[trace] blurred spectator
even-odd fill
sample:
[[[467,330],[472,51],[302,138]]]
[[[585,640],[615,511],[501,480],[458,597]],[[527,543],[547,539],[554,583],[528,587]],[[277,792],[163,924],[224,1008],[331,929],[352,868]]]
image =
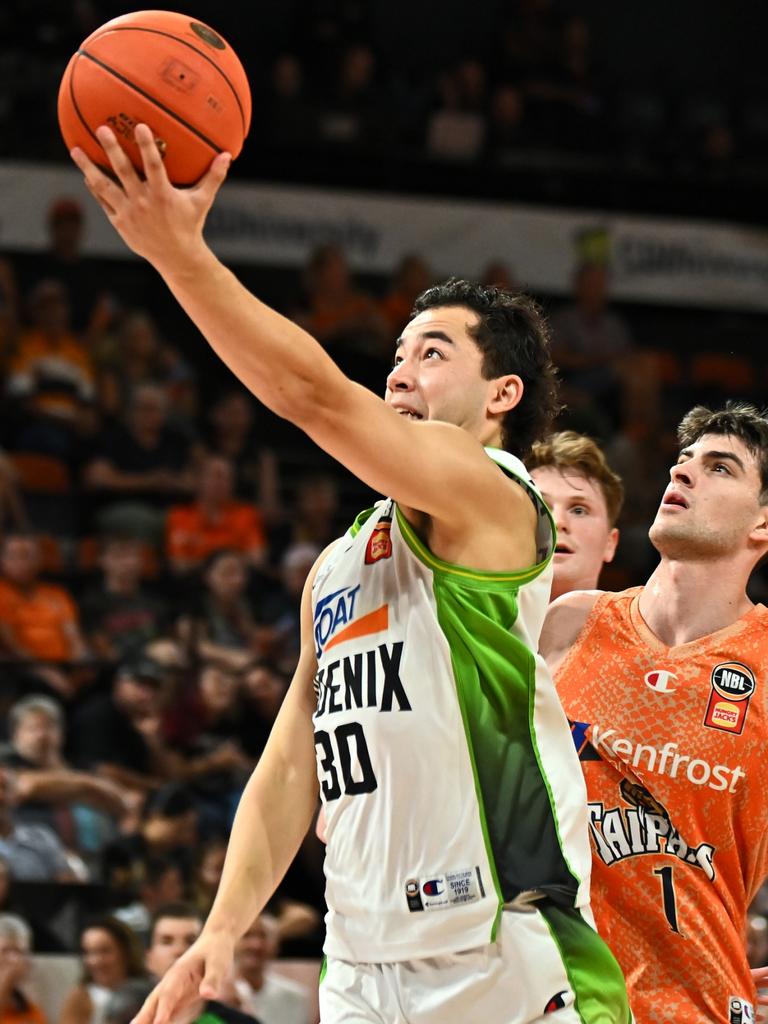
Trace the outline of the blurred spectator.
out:
[[[245,670],[241,681],[243,723],[242,740],[243,748],[249,757],[258,760],[266,744],[272,727],[285,695],[296,664],[296,654],[283,647],[281,651],[281,664],[277,666],[266,662],[255,664]]]
[[[142,884],[148,859],[158,857],[168,859],[178,867],[186,886],[190,879],[194,853],[199,838],[198,815],[195,803],[187,787],[178,783],[169,783],[148,795],[143,808],[141,821],[137,831],[121,836],[108,845],[103,854],[103,877],[106,884],[116,888],[135,888]]]
[[[154,987],[151,981],[140,978],[126,980],[111,992],[104,1009],[103,1024],[131,1024]]]
[[[551,318],[553,359],[561,370],[567,391],[566,400],[575,407],[586,405],[608,415],[610,424],[615,428],[621,424],[625,381],[633,344],[629,330],[623,318],[609,309],[609,269],[603,264],[585,263],[577,268],[574,280],[574,301]],[[605,428],[595,432],[605,437]]]
[[[161,735],[161,719],[166,673],[157,662],[143,655],[121,664],[115,673],[111,692],[88,698],[73,714],[67,741],[69,755],[78,766],[86,770],[98,772],[129,790],[144,794],[174,775],[176,763],[166,746]]]
[[[363,148],[375,141],[380,141],[383,128],[378,92],[375,81],[376,69],[376,56],[368,45],[353,42],[342,53],[338,66],[337,80],[319,116],[318,129],[321,140],[334,144]]]
[[[242,1008],[257,1017],[264,1024],[314,1024],[311,1017],[309,995],[305,987],[283,977],[270,969],[270,964],[278,955],[279,939],[277,923],[271,915],[261,914],[237,943],[235,957],[236,989]]]
[[[386,325],[373,298],[361,290],[353,283],[347,261],[342,250],[333,244],[316,247],[310,256],[306,270],[307,308],[294,318],[323,344],[330,348],[338,346],[373,354],[380,353],[385,342],[387,332]]]
[[[252,500],[257,496],[259,488],[259,440],[254,427],[255,418],[254,401],[245,391],[239,389],[226,391],[214,401],[207,415],[207,427],[204,444],[210,453],[230,460],[235,470],[235,493],[239,500]]]
[[[502,84],[496,88],[491,98],[486,141],[486,153],[489,159],[502,163],[514,157],[526,141],[525,132],[525,101],[520,88],[510,84]]]
[[[69,865],[64,847],[52,829],[44,825],[30,825],[19,822],[16,810],[17,802],[16,780],[14,774],[6,768],[0,767],[0,855],[9,865],[11,877],[14,881],[53,881],[70,882],[75,880]]]
[[[159,909],[152,924],[150,943],[146,956],[146,966],[156,979],[161,979],[169,969],[192,945],[202,931],[203,919],[193,907],[182,903],[167,905]],[[174,1024],[218,1024],[225,1021],[234,1024],[259,1024],[253,1018],[237,1009],[238,1001],[233,977],[222,979],[220,999],[207,1001],[200,999],[190,1006],[174,1019]]]
[[[165,856],[148,856],[144,862],[140,880],[136,883],[137,889],[137,898],[131,903],[115,911],[114,916],[128,925],[139,938],[144,946],[148,946],[152,919],[157,910],[165,904],[178,902],[184,898],[185,884],[181,871],[172,858]]]
[[[65,286],[71,305],[71,317],[74,330],[82,337],[98,336],[110,323],[116,307],[116,301],[109,291],[112,278],[100,272],[97,260],[87,260],[82,253],[85,227],[85,214],[80,201],[68,196],[61,196],[53,201],[48,208],[46,222],[48,237],[47,249],[36,254],[33,262],[22,261],[22,278],[27,289],[43,279],[55,278]]]
[[[307,543],[314,544],[322,550],[345,530],[349,524],[341,519],[338,481],[336,477],[328,473],[318,472],[307,472],[296,481],[296,488],[292,504],[288,536],[284,537],[276,537],[276,550],[282,555],[290,543]]]
[[[102,508],[97,517],[97,527],[101,533],[124,533],[138,535],[149,541],[157,541],[162,536],[164,508],[194,487],[194,476],[191,471],[192,451],[190,441],[170,425],[168,398],[164,389],[154,384],[141,384],[133,390],[124,421],[106,430],[93,460],[85,467],[84,485],[95,494]]]
[[[519,291],[521,286],[517,280],[513,270],[509,265],[502,260],[493,260],[487,264],[481,276],[481,283],[485,285],[492,285],[506,291],[515,292]]]
[[[301,599],[306,579],[321,551],[318,545],[307,542],[297,542],[288,547],[282,557],[280,568],[280,586],[269,591],[263,598],[258,610],[259,618],[270,629],[271,639],[269,650],[271,656],[278,659],[281,666],[291,673],[300,650],[300,615]]]
[[[13,347],[14,333],[20,321],[21,316],[17,278],[13,263],[7,258],[0,256],[0,369],[4,369],[7,358]]]
[[[31,967],[30,955],[32,934],[30,928],[22,918],[12,914],[2,913],[0,917],[0,1024],[46,1024],[46,1018],[42,1010],[26,993],[25,986]]]
[[[99,657],[113,663],[138,652],[146,643],[161,636],[168,620],[169,610],[162,598],[147,589],[142,581],[145,569],[145,546],[139,539],[123,536],[108,537],[101,543],[100,558],[102,577],[99,583],[86,591],[80,602],[83,629],[92,650]]]
[[[181,756],[179,774],[187,783],[199,810],[201,832],[206,835],[229,833],[242,790],[254,765],[243,750],[244,721],[242,713],[238,678],[232,673],[210,664],[200,667],[194,689],[184,695],[166,715],[166,736]]]
[[[0,763],[14,770],[16,774],[18,804],[16,815],[18,822],[29,824],[43,824],[55,831],[66,847],[79,851],[81,847],[77,821],[78,805],[85,805],[119,820],[128,811],[128,803],[122,789],[107,779],[101,779],[91,774],[72,770],[64,760],[62,752],[64,736],[64,717],[60,706],[49,698],[37,695],[22,699],[12,706],[9,716],[10,743],[0,754]]]
[[[0,656],[21,666],[32,676],[65,697],[72,695],[74,685],[65,670],[67,666],[87,659],[87,649],[80,631],[77,608],[70,594],[62,586],[41,582],[39,578],[41,557],[39,540],[32,535],[22,534],[8,534],[3,541],[0,556]],[[41,666],[35,662],[50,663]]]
[[[166,530],[166,552],[169,563],[175,573],[185,573],[198,568],[213,552],[226,548],[241,552],[250,564],[258,566],[264,562],[266,554],[266,541],[261,514],[252,504],[236,500],[234,496],[235,475],[232,462],[220,455],[208,455],[202,460],[197,473],[195,500],[191,504],[175,506],[168,511]]]
[[[213,552],[201,568],[202,590],[195,593],[194,605],[179,619],[177,628],[179,639],[189,653],[190,659],[214,664],[231,671],[241,671],[261,654],[265,637],[256,624],[247,594],[248,573],[243,554],[226,548]]]
[[[103,917],[93,922],[83,930],[80,941],[83,966],[82,980],[68,992],[64,999],[58,1024],[103,1024],[107,1004],[111,994],[130,978],[142,978],[145,974],[141,949],[136,937],[127,925],[113,917]]]
[[[486,127],[485,119],[479,111],[464,107],[462,84],[456,72],[451,70],[440,75],[437,81],[437,108],[430,117],[427,125],[426,146],[428,155],[442,160],[471,161],[479,156],[485,139]]]
[[[281,150],[304,149],[313,138],[316,128],[312,105],[306,89],[302,64],[294,54],[284,53],[277,57],[271,67],[268,85],[260,113],[260,121],[263,127],[265,145]]]
[[[381,312],[387,321],[393,353],[396,340],[410,318],[416,297],[431,285],[434,279],[431,269],[423,258],[417,254],[413,253],[403,257],[395,270],[390,290],[380,303]]]
[[[0,530],[9,527],[19,529],[24,529],[28,527],[28,518],[19,488],[18,476],[11,460],[0,450]]]
[[[89,353],[73,333],[70,324],[69,299],[64,285],[58,280],[42,280],[34,287],[29,303],[32,327],[21,334],[16,351],[9,364],[6,394],[20,405],[24,415],[17,428],[13,444],[17,450],[39,452],[70,461],[77,455],[77,435],[93,433],[95,425],[92,406],[94,395],[94,371]]]
[[[195,867],[192,885],[192,900],[201,919],[206,919],[212,907],[221,880],[227,849],[227,839],[221,836],[217,836],[207,842],[200,851]]]
[[[102,352],[102,361],[106,363],[99,377],[99,403],[102,410],[108,417],[116,419],[128,405],[133,391],[143,384],[153,384],[165,390],[172,417],[182,427],[196,414],[196,391],[192,371],[177,351],[163,342],[154,319],[145,310],[135,309],[126,313],[119,323],[112,354]]]
[[[752,968],[768,966],[768,920],[763,915],[750,911],[747,920],[747,954],[749,963]]]

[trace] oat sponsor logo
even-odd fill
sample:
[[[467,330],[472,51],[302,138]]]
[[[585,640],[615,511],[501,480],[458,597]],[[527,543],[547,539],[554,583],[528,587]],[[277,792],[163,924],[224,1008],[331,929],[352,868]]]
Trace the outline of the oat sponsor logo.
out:
[[[738,662],[718,663],[711,672],[711,691],[703,723],[707,727],[739,735],[743,732],[750,701],[756,689],[756,679],[750,668]]]

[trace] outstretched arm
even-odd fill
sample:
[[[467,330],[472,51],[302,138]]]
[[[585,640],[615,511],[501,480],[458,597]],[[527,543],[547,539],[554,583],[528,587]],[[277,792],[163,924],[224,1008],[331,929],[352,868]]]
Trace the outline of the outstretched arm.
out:
[[[140,179],[111,130],[102,126],[97,133],[120,184],[107,177],[78,149],[72,153],[91,190],[126,243],[155,266],[185,310],[223,360],[254,394],[276,414],[292,421],[359,478],[376,490],[455,528],[498,517],[510,522],[510,507],[518,500],[472,436],[461,428],[440,422],[415,422],[396,414],[384,401],[344,376],[314,337],[254,297],[214,255],[203,240],[204,220],[227,173],[229,155],[218,155],[205,176],[191,189],[175,189],[169,181],[149,128],[140,124],[134,133],[143,158],[146,181]]]
[[[231,971],[235,944],[253,922],[282,879],[311,824],[317,806],[318,792],[312,714],[315,705],[313,686],[316,664],[311,615],[311,588],[322,554],[305,585],[302,601],[302,648],[298,666],[264,751],[242,795],[230,837],[224,868],[217,895],[201,936],[173,966],[147,1000],[133,1024],[168,1024],[183,1009],[202,997],[214,999]]]

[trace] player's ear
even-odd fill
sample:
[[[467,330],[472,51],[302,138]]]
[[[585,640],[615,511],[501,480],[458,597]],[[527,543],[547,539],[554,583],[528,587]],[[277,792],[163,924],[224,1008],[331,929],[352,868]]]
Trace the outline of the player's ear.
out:
[[[750,540],[765,546],[764,553],[768,553],[768,504],[761,504],[759,512],[758,518],[750,534]]]
[[[610,532],[604,549],[603,558],[603,563],[609,563],[613,561],[620,536],[618,528],[614,527]]]
[[[523,396],[524,386],[521,378],[517,375],[513,374],[495,378],[490,382],[491,387],[488,411],[493,414],[503,414],[509,411],[519,404]]]

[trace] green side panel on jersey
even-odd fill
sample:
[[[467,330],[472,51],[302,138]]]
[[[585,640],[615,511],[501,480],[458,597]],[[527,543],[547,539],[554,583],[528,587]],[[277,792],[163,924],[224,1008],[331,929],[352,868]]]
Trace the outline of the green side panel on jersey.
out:
[[[533,653],[512,631],[518,612],[517,589],[502,590],[436,573],[433,582],[439,624],[450,647],[459,702],[471,754],[489,856],[496,869],[496,888],[502,903],[529,889],[542,889],[560,904],[573,905],[580,881],[571,871],[561,845],[551,793],[539,762],[531,725],[536,669]]]
[[[583,1024],[631,1024],[633,1018],[630,1010],[624,977],[618,964],[606,943],[575,909],[558,907],[547,903],[539,908],[558,947],[575,999],[575,1008]]]

